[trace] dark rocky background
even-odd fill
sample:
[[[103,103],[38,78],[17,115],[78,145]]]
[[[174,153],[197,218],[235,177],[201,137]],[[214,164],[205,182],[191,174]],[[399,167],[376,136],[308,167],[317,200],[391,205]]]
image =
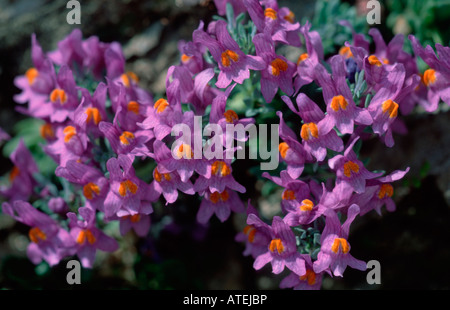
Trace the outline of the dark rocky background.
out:
[[[408,116],[405,120],[410,132],[405,136],[396,136],[396,146],[389,150],[378,142],[364,146],[363,155],[371,158],[369,168],[390,171],[412,167],[405,181],[396,185],[397,212],[391,213],[384,212],[382,218],[373,212],[354,222],[350,239],[353,256],[367,261],[373,259],[379,260],[382,268],[382,285],[366,285],[366,273],[347,269],[344,279],[325,279],[324,289],[450,289],[450,137],[449,110],[433,114],[420,113]],[[121,249],[112,255],[98,255],[99,263],[93,271],[83,271],[83,288],[102,289],[106,288],[179,289],[193,288],[216,289],[276,289],[281,278],[272,275],[268,269],[256,272],[252,268],[252,260],[242,256],[243,246],[233,241],[237,229],[242,227],[245,219],[237,217],[222,224],[214,220],[208,229],[193,225],[198,199],[186,197],[171,214],[175,219],[171,229],[161,231],[158,241],[137,239],[133,234],[127,235],[121,243]],[[85,38],[95,34],[104,42],[116,41],[123,43],[128,68],[139,76],[143,87],[156,95],[164,93],[165,70],[171,65],[178,62],[177,42],[182,39],[189,40],[200,20],[209,21],[216,12],[211,0],[154,0],[148,1],[126,0],[80,1],[82,13],[80,26]],[[18,91],[13,84],[13,78],[30,68],[30,34],[35,33],[44,50],[54,50],[57,43],[75,27],[66,23],[66,1],[26,0],[0,0],[0,126],[11,133],[14,124],[24,117],[15,111],[12,98]],[[32,265],[25,256],[27,229],[0,214],[0,288],[22,289],[27,288],[65,288],[66,269],[64,263],[50,270]],[[315,1],[291,1],[278,1],[290,7],[297,17],[309,17],[313,15]],[[0,157],[0,175],[12,168],[9,160]],[[254,178],[243,176],[250,189],[255,183]],[[258,190],[250,190],[249,195],[257,198]],[[165,214],[156,215],[157,220],[166,220]]]

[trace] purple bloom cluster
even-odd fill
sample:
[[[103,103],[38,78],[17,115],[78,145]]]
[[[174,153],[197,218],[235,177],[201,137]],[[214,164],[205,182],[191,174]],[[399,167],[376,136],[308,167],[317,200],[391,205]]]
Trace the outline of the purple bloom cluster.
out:
[[[150,227],[149,215],[153,212],[152,205],[158,194],[147,184],[136,177],[132,164],[136,157],[143,158],[153,156],[151,140],[154,136],[153,132],[139,128],[136,123],[144,120],[148,110],[153,104],[152,96],[138,85],[138,78],[134,73],[125,71],[125,60],[119,43],[104,43],[94,36],[83,40],[80,30],[75,30],[58,44],[58,49],[48,53],[44,53],[35,36],[32,36],[32,67],[15,79],[15,85],[23,91],[14,98],[19,103],[28,105],[17,109],[25,114],[43,121],[40,132],[46,143],[42,148],[57,164],[55,175],[68,181],[79,196],[79,200],[73,195],[65,199],[61,197],[50,197],[47,189],[33,197],[36,183],[34,175],[40,171],[22,140],[11,156],[14,167],[10,174],[10,186],[0,193],[11,201],[3,203],[3,211],[30,227],[30,245],[27,252],[34,263],[44,260],[52,266],[67,256],[77,255],[85,268],[93,268],[96,250],[111,252],[119,248],[117,241],[104,233],[98,226],[98,213],[103,212],[105,221],[120,220],[120,231],[123,235],[132,228],[141,236],[147,235]],[[58,222],[44,212],[39,211],[28,202],[43,198],[51,211],[61,216]],[[96,86],[93,90],[80,86],[80,81],[89,80]],[[110,158],[97,158],[94,154],[107,153]]]
[[[77,254],[84,268],[92,268],[97,249],[110,252],[118,249],[118,243],[98,229],[98,217],[101,212],[103,221],[119,221],[122,236],[132,229],[140,236],[146,236],[150,228],[150,216],[153,211],[153,203],[162,196],[167,205],[178,201],[180,192],[189,195],[198,194],[202,199],[197,218],[199,223],[206,224],[214,213],[221,222],[227,220],[233,212],[245,212],[245,207],[237,193],[244,193],[246,189],[232,177],[231,160],[194,158],[192,144],[179,142],[172,150],[168,147],[175,139],[170,134],[174,125],[183,124],[193,129],[194,116],[203,114],[207,107],[213,105],[224,124],[236,118],[234,111],[225,111],[226,93],[207,84],[214,76],[211,66],[202,60],[204,50],[198,42],[184,44],[180,65],[170,67],[167,77],[167,97],[154,101],[151,94],[141,88],[136,74],[125,71],[125,59],[119,43],[102,43],[95,36],[83,40],[80,30],[75,30],[59,43],[56,51],[44,54],[34,34],[32,38],[32,67],[22,76],[16,77],[15,84],[23,91],[14,98],[19,103],[28,105],[17,109],[25,114],[43,121],[40,133],[45,140],[43,151],[57,163],[55,175],[69,181],[81,199],[81,203],[72,196],[67,202],[60,196],[46,199],[50,210],[62,216],[61,223],[51,220],[49,216],[34,208],[26,201],[32,201],[36,182],[33,174],[40,171],[22,140],[11,156],[14,167],[9,176],[10,185],[1,189],[1,194],[9,200],[3,207],[5,213],[30,226],[30,259],[38,263],[38,256],[53,266],[66,256]],[[145,182],[137,176],[133,164],[150,158],[156,164],[150,182]],[[56,226],[49,235],[43,224],[22,219],[29,213],[32,219],[36,213]],[[65,235],[66,243],[53,237],[55,228],[71,233]],[[96,88],[90,90],[75,81],[92,80]],[[217,31],[230,40],[227,30],[218,23]],[[183,103],[192,103],[193,111],[182,112]],[[47,255],[36,254],[42,243]],[[42,200],[47,192],[37,195]],[[2,139],[9,137],[2,132]],[[235,41],[232,49],[237,50]],[[240,52],[240,57],[247,57]]]
[[[278,6],[276,0],[265,1],[251,0],[237,1],[215,0],[219,13],[224,15],[227,3],[237,13],[247,13],[256,33],[250,40],[255,49],[248,51],[236,41],[226,21],[219,19],[206,26],[202,23],[193,33],[192,41],[179,43],[181,55],[179,64],[169,67],[166,79],[166,97],[157,99],[141,87],[135,73],[127,71],[120,43],[101,43],[97,37],[83,38],[80,30],[75,30],[59,43],[57,50],[45,54],[36,38],[32,36],[32,67],[15,79],[15,85],[22,90],[15,98],[22,113],[42,121],[41,134],[46,143],[42,150],[57,163],[56,175],[71,184],[75,193],[69,199],[38,192],[38,199],[44,199],[53,213],[58,214],[58,220],[31,205],[36,182],[34,175],[40,171],[22,140],[11,156],[14,167],[9,176],[10,185],[0,192],[9,201],[3,204],[3,212],[30,227],[28,254],[34,264],[44,260],[53,266],[66,256],[77,255],[85,268],[92,268],[97,250],[112,252],[118,248],[118,242],[99,228],[99,217],[106,221],[119,221],[122,236],[132,229],[140,236],[148,235],[154,203],[163,198],[166,205],[173,204],[184,194],[201,197],[196,220],[205,225],[214,215],[223,223],[234,213],[247,213],[247,226],[235,239],[246,243],[244,255],[252,255],[257,270],[270,263],[273,273],[280,274],[286,267],[292,273],[281,282],[282,288],[319,289],[323,275],[342,276],[347,266],[364,271],[367,265],[350,254],[349,229],[355,218],[373,210],[380,213],[384,204],[389,212],[395,210],[392,182],[401,179],[410,169],[395,171],[388,175],[367,170],[354,145],[372,137],[379,137],[389,148],[394,145],[393,133],[403,126],[398,115],[410,113],[417,104],[429,111],[435,111],[440,100],[450,104],[450,48],[436,45],[438,57],[430,46],[424,47],[411,35],[415,58],[402,50],[404,38],[398,35],[387,45],[376,28],[369,31],[375,43],[375,52],[370,52],[369,43],[361,34],[353,33],[353,43],[347,42],[337,54],[325,60],[320,37],[309,24],[301,25],[288,8]],[[233,171],[231,159],[197,156],[195,120],[198,115],[223,128],[228,124],[253,124],[255,119],[243,118],[227,106],[231,92],[248,80],[260,86],[261,99],[270,104],[280,91],[287,110],[277,112],[279,119],[279,156],[285,168],[277,177],[264,172],[265,178],[283,188],[279,214],[268,223],[249,202],[247,208],[240,198],[246,191]],[[320,236],[317,249],[303,247],[295,230],[316,229]],[[155,165],[150,179],[145,181],[137,176],[134,164],[148,159]],[[315,83],[322,89],[323,101],[315,102],[302,91],[302,86]],[[283,44],[298,48],[299,56],[295,63],[277,52]],[[354,73],[364,71],[364,92],[356,97],[350,85],[356,83]],[[308,165],[328,174],[328,180],[321,182],[304,172]],[[298,135],[284,120],[287,112],[293,112],[300,126]],[[415,57],[422,58],[430,68],[420,75]],[[189,129],[190,136],[182,140],[182,132],[173,133],[174,128],[181,125]],[[83,80],[90,80],[95,87],[83,86]],[[230,149],[214,150],[225,155]],[[225,134],[217,139],[226,141]],[[231,137],[237,140],[247,140],[241,137]],[[0,130],[0,140],[5,136]]]
[[[284,93],[283,100],[291,111],[301,118],[299,137],[286,123],[282,111],[276,111],[279,117],[280,157],[286,168],[277,177],[264,172],[264,176],[282,188],[280,215],[273,218],[271,225],[262,220],[255,208],[249,205],[247,224],[242,233],[237,235],[236,240],[247,243],[244,255],[250,255],[255,259],[254,268],[258,270],[270,262],[273,273],[280,274],[286,266],[292,273],[279,284],[283,288],[306,289],[319,289],[323,275],[342,276],[347,266],[361,270],[366,270],[366,264],[350,254],[349,229],[357,215],[363,215],[373,210],[381,215],[381,207],[385,205],[387,210],[391,212],[395,210],[393,182],[403,178],[410,168],[395,171],[385,177],[383,172],[370,172],[354,150],[356,143],[372,137],[379,137],[387,147],[394,146],[393,132],[400,132],[405,128],[398,115],[411,113],[415,106],[420,105],[428,111],[435,111],[440,99],[449,104],[446,94],[448,87],[445,76],[450,48],[436,45],[438,58],[430,46],[424,49],[413,35],[409,37],[413,45],[414,56],[403,51],[404,36],[398,35],[387,45],[376,28],[369,32],[375,44],[375,51],[371,53],[369,41],[353,31],[353,43],[347,41],[337,55],[324,59],[320,36],[307,25],[299,26],[292,18],[292,14],[286,15],[286,8],[279,8],[276,1],[256,1],[248,0],[243,2],[258,31],[253,40],[257,56],[261,57],[268,66],[260,72],[261,94],[269,104],[279,89]],[[319,229],[320,239],[316,252],[306,249],[295,238],[297,228],[305,230],[309,228]],[[304,53],[299,52],[296,68],[284,57],[275,53],[278,45],[298,46],[297,41],[287,39],[300,37],[305,44]],[[321,184],[304,173],[306,165],[315,165],[327,172],[328,179]],[[323,102],[315,102],[300,90],[314,81],[322,90]],[[350,86],[355,83],[355,72],[363,72],[365,87],[361,94],[355,95]],[[422,58],[430,67],[423,74],[419,73],[416,56]],[[233,1],[228,1],[234,8],[239,9]],[[351,27],[348,22],[342,22],[344,26]],[[216,1],[219,6],[225,1]],[[330,173],[336,177],[330,179]]]

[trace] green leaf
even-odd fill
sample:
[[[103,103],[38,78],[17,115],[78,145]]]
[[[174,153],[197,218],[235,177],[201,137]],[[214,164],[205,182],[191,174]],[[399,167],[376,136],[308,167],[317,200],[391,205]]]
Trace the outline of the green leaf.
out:
[[[228,23],[229,30],[232,31],[234,27],[234,11],[232,6],[230,2],[226,3],[226,16]]]
[[[261,108],[258,108],[256,109],[251,108],[249,109],[245,112],[245,116],[248,117],[253,117],[257,115],[261,112]]]
[[[412,181],[412,186],[416,188],[420,188],[421,186],[421,180],[418,178],[413,178]]]
[[[265,182],[261,189],[261,195],[265,197],[267,197],[277,189],[278,185],[270,181],[266,181],[268,182]]]
[[[18,122],[14,125],[13,132],[13,137],[9,141],[5,143],[3,150],[3,155],[8,158],[16,148],[22,138],[27,148],[37,147],[39,143],[44,141],[40,134],[40,128],[44,122],[42,120],[30,118],[26,118]]]
[[[236,17],[235,22],[236,20],[236,24],[241,24],[244,20],[246,15],[245,13],[241,13]]]
[[[298,234],[299,236],[304,235],[305,231],[304,229],[303,229],[299,226],[291,228],[293,229],[294,233]]]
[[[314,233],[313,238],[313,243],[316,245],[320,245],[321,243],[320,244],[321,234],[319,233]]]
[[[46,275],[50,270],[49,264],[44,261],[43,261],[35,267],[35,271],[37,275],[42,276]]]
[[[366,97],[364,106],[366,107],[364,108],[368,108],[369,105],[373,96],[373,95],[369,93]]]
[[[421,178],[425,178],[428,174],[430,170],[431,166],[429,162],[427,160],[421,167],[419,173],[419,174]]]

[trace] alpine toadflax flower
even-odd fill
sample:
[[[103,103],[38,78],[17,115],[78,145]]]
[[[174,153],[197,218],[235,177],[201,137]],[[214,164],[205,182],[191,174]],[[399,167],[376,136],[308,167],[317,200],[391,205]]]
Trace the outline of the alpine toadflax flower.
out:
[[[218,88],[225,88],[233,81],[240,84],[250,77],[250,69],[255,70],[261,70],[265,68],[265,63],[260,57],[251,55],[244,54],[237,43],[233,40],[228,32],[226,22],[220,20],[216,22],[215,31],[215,39],[204,31],[200,29],[195,30],[193,34],[194,43],[202,44],[206,46],[214,59],[218,64],[220,71],[216,85]]]
[[[351,224],[360,211],[358,206],[354,204],[348,208],[347,218],[342,226],[336,213],[336,212],[330,209],[326,211],[326,223],[320,240],[321,248],[316,261],[313,264],[314,273],[321,273],[329,268],[332,272],[334,276],[338,276],[342,277],[347,266],[363,271],[366,270],[366,263],[360,260],[355,259],[350,253],[351,247],[348,241],[349,229]]]

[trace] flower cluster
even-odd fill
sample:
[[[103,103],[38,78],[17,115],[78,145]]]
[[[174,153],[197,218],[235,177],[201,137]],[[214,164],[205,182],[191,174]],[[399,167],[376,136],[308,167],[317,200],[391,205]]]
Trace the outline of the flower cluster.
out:
[[[2,204],[3,212],[30,227],[28,255],[35,264],[43,260],[53,266],[68,256],[77,255],[85,268],[92,268],[97,250],[112,252],[118,248],[117,241],[103,232],[100,222],[119,221],[122,236],[132,229],[140,236],[148,235],[154,203],[161,198],[169,206],[185,195],[197,195],[201,199],[196,220],[204,225],[215,215],[222,223],[234,212],[247,214],[247,226],[235,239],[245,243],[244,255],[252,255],[256,271],[270,263],[274,274],[280,274],[286,267],[292,273],[281,282],[281,288],[319,289],[324,275],[342,276],[347,266],[365,271],[366,263],[351,256],[349,228],[356,217],[374,210],[379,213],[384,204],[388,211],[395,211],[393,182],[403,178],[410,168],[389,173],[369,171],[358,154],[362,141],[378,137],[388,148],[394,145],[394,133],[405,129],[399,116],[409,114],[417,104],[431,112],[437,109],[440,99],[450,105],[450,48],[436,44],[437,56],[431,47],[424,48],[410,35],[415,57],[403,51],[404,37],[398,34],[387,45],[375,27],[369,32],[375,44],[375,51],[370,50],[368,41],[361,34],[353,33],[353,42],[347,42],[337,54],[325,59],[319,34],[307,23],[302,26],[288,8],[278,6],[276,1],[245,0],[241,1],[214,0],[221,16],[207,25],[202,22],[193,33],[192,41],[180,43],[180,62],[167,70],[165,97],[155,98],[140,86],[136,74],[125,70],[126,65],[120,44],[100,42],[96,36],[83,39],[81,31],[75,30],[59,43],[57,50],[45,54],[36,38],[32,36],[32,67],[14,81],[21,92],[15,98],[20,112],[43,121],[40,131],[45,143],[42,150],[58,164],[54,174],[69,184],[74,194],[65,199],[38,186],[39,169],[22,140],[11,156],[14,167],[10,173],[8,186],[0,189],[0,194],[9,201]],[[197,116],[219,126],[256,123],[256,118],[243,117],[228,106],[233,94],[244,92],[245,87],[251,87],[252,101],[263,102],[270,110],[270,104],[279,98],[285,108],[276,111],[280,139],[279,156],[284,169],[276,176],[265,172],[262,177],[283,188],[279,214],[268,221],[249,202],[246,207],[241,196],[247,191],[232,170],[233,161],[229,156],[211,157],[198,151],[212,146],[202,139],[200,145],[195,145],[199,133],[196,124]],[[152,176],[146,181],[135,172],[137,162],[153,166]],[[321,88],[322,98],[312,100],[303,90],[312,84]],[[290,60],[279,52],[284,45],[298,49],[298,59]],[[430,68],[420,75],[416,57],[421,57]],[[291,115],[298,124],[298,135],[285,119]],[[48,208],[40,210],[30,203],[43,200]],[[213,150],[215,154],[229,155],[228,147]],[[247,137],[232,136],[232,140],[248,141]],[[215,133],[214,139],[225,140],[229,138]],[[0,139],[8,138],[0,130]]]

